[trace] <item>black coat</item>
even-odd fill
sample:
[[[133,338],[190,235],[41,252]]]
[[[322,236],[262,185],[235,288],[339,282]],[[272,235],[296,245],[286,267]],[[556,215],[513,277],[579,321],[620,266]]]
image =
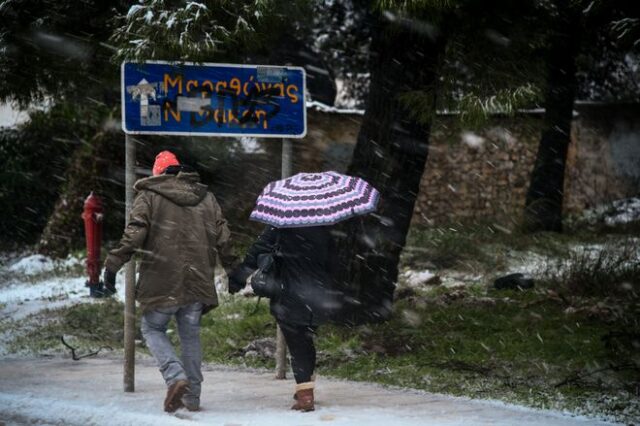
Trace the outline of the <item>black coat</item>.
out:
[[[281,278],[284,284],[284,291],[280,297],[272,299],[270,305],[271,312],[278,321],[290,324],[308,326],[317,326],[333,318],[341,309],[343,301],[343,294],[335,289],[334,277],[337,270],[338,259],[330,227],[324,226],[297,228],[266,228],[249,250],[243,262],[230,276],[230,290],[233,291],[243,287],[246,280],[257,267],[257,259],[258,255],[270,252],[277,240],[280,250],[277,262]]]

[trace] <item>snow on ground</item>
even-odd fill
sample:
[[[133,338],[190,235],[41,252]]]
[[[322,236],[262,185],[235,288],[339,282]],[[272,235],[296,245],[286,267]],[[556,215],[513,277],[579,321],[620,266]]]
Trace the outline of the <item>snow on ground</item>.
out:
[[[556,258],[533,252],[512,252],[510,261],[508,263],[508,273],[521,273],[525,275],[534,276],[534,277],[543,275],[548,270],[550,265],[554,260]]]
[[[92,302],[96,300],[89,297],[89,288],[85,286],[87,276],[79,276],[70,269],[84,264],[84,259],[70,257],[64,260],[54,260],[38,254],[30,254],[13,261],[3,272],[3,279],[0,285],[0,318],[20,319],[44,309],[60,308],[71,304]],[[125,294],[124,268],[119,271],[116,277],[116,286],[117,292],[113,297],[124,302]],[[215,286],[219,292],[226,291],[227,285],[226,276],[223,268],[217,268],[216,273]]]
[[[571,269],[576,262],[606,262],[615,262],[619,257],[623,258],[628,257],[628,261],[620,263],[618,267],[631,266],[640,258],[640,238],[626,237],[623,242],[617,241],[598,244],[588,243],[568,244],[561,257],[529,250],[525,251],[511,250],[507,251],[505,261],[502,268],[488,272],[481,269],[470,271],[450,269],[439,270],[431,269],[405,269],[400,273],[398,285],[418,289],[428,289],[437,286],[441,286],[450,288],[484,283],[496,276],[517,273],[536,279],[561,274]]]
[[[612,203],[611,211],[605,216],[604,220],[607,225],[612,226],[620,224],[624,224],[640,220],[640,198],[628,198],[630,199],[618,200]]]
[[[5,344],[15,330],[0,337],[0,425],[38,424],[45,425],[141,425],[206,424],[237,425],[362,425],[461,425],[474,424],[511,425],[606,425],[598,420],[570,416],[554,411],[541,411],[489,401],[475,401],[403,389],[389,389],[377,385],[325,379],[318,381],[318,411],[305,414],[290,411],[293,382],[274,381],[272,374],[214,366],[207,369],[203,386],[203,411],[198,413],[180,411],[174,415],[163,413],[161,407],[165,389],[156,367],[145,358],[138,357],[136,368],[136,393],[130,394],[122,392],[122,360],[97,357],[75,362],[67,358],[10,359],[17,354],[7,354]],[[85,278],[72,271],[60,272],[66,266],[78,265],[79,259],[59,263],[34,255],[11,261],[0,287],[0,320],[18,320],[46,308],[56,308],[76,303],[94,303],[85,286]],[[432,271],[408,271],[405,276],[417,284],[437,278]],[[122,270],[117,277],[118,298],[124,301],[124,274]],[[222,276],[217,285],[224,288]]]
[[[603,223],[608,226],[622,225],[638,221],[640,221],[640,197],[633,197],[631,198],[616,200],[610,203],[601,205],[583,212],[581,217],[589,223]]]
[[[136,392],[123,393],[121,359],[93,358],[76,362],[62,359],[34,359],[6,360],[0,364],[0,417],[8,424],[121,425],[240,425],[380,425],[388,426],[450,425],[506,425],[591,426],[608,424],[601,421],[579,417],[572,417],[556,411],[542,411],[491,401],[479,401],[364,383],[318,378],[316,391],[317,411],[309,413],[299,413],[290,410],[294,385],[291,379],[284,381],[274,380],[272,372],[245,370],[214,366],[205,369],[202,396],[202,411],[194,414],[180,409],[175,415],[162,412],[162,403],[166,389],[156,368],[149,360],[138,360],[136,367]]]
[[[59,261],[55,261],[47,257],[40,254],[34,254],[26,257],[22,258],[8,267],[7,270],[11,272],[20,273],[26,275],[35,275],[47,272],[51,272],[57,269],[67,269],[83,263],[81,259],[71,256],[64,260]]]
[[[452,269],[440,270],[436,271],[432,269],[407,269],[399,275],[399,285],[414,288],[427,288],[432,286],[457,287],[481,283],[487,280],[488,275],[495,275],[517,273],[521,273],[527,276],[535,277],[539,277],[549,272],[550,268],[557,263],[557,259],[549,256],[533,252],[525,252],[513,251],[509,253],[506,265],[503,270],[496,270],[491,272],[491,274],[482,273],[482,271],[460,271]],[[576,246],[576,250],[582,247],[583,246]]]
[[[44,309],[57,308],[80,302],[90,302],[96,300],[89,297],[89,288],[85,286],[86,277],[66,277],[54,276],[35,282],[14,281],[0,289],[0,315],[4,317],[8,316],[14,320],[20,319]],[[124,302],[124,273],[118,273],[117,293],[114,297]]]
[[[54,260],[38,254],[29,254],[11,262],[3,268],[2,281],[0,285],[0,319],[19,320],[45,309],[56,309],[78,303],[86,303],[96,301],[89,297],[89,288],[85,286],[87,278],[79,275],[72,269],[84,264],[84,260],[73,256],[63,260]],[[117,277],[117,294],[112,296],[124,301],[124,274],[122,270]],[[12,336],[4,334],[0,340],[0,345]],[[5,353],[1,346],[0,353]]]
[[[78,278],[56,277],[35,283],[23,282],[15,282],[1,289],[0,294],[0,303],[8,304],[24,302],[34,300],[45,300],[65,298],[77,298],[89,292],[85,286],[86,278],[82,277]]]
[[[29,316],[34,315],[46,309],[57,309],[80,303],[93,303],[97,300],[89,297],[89,288],[85,287],[86,277],[78,275],[76,267],[84,264],[84,260],[72,256],[63,260],[54,260],[38,254],[27,254],[26,256],[18,257],[3,255],[2,278],[0,285],[0,322],[7,321],[21,321]],[[18,327],[3,327],[0,333],[0,357],[5,357],[9,355],[8,344],[16,338],[17,333],[24,332]],[[124,276],[122,271],[118,276],[117,294],[112,296],[124,301]]]
[[[436,274],[429,270],[416,271],[414,270],[409,270],[403,273],[405,279],[405,283],[411,287],[416,287],[426,283],[435,278]]]
[[[29,114],[25,111],[14,108],[14,106],[9,103],[2,102],[0,105],[0,127],[5,127],[14,128],[23,123],[29,120]]]
[[[8,270],[12,272],[18,272],[22,273],[26,275],[31,275],[49,271],[52,271],[54,268],[54,264],[52,260],[42,255],[36,254],[21,259],[17,262],[10,266],[9,266]]]

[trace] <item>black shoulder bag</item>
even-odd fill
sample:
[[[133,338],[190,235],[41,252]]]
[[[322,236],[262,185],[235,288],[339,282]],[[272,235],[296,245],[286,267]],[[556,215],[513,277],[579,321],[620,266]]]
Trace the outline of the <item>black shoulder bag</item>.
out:
[[[251,278],[250,283],[254,293],[259,297],[276,298],[280,296],[283,290],[284,285],[281,276],[279,268],[280,246],[280,234],[278,233],[275,243],[269,253],[261,254],[257,256],[257,261],[258,269]]]

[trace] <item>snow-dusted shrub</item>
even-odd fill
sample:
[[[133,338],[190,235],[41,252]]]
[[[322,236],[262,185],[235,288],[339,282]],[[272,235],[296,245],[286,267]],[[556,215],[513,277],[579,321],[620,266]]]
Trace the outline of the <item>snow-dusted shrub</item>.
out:
[[[586,246],[572,252],[568,259],[559,260],[549,265],[546,274],[552,284],[558,288],[568,291],[570,295],[591,296],[599,296],[640,295],[640,257],[635,239],[629,239],[622,242],[600,246]]]

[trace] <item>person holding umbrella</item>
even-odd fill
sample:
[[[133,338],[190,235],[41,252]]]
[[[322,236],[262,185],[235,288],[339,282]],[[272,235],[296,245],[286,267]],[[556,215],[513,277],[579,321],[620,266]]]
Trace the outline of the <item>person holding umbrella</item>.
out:
[[[243,262],[229,275],[229,292],[234,293],[240,291],[258,268],[260,255],[276,253],[277,275],[282,284],[282,292],[270,299],[270,311],[280,326],[290,353],[292,368],[296,383],[293,410],[314,411],[314,373],[316,361],[316,352],[313,339],[318,327],[331,319],[343,306],[342,293],[337,290],[334,282],[338,261],[337,252],[331,232],[333,224],[375,210],[379,197],[378,191],[362,179],[333,172],[303,173],[268,184],[259,197],[250,218],[268,225],[248,251]]]

